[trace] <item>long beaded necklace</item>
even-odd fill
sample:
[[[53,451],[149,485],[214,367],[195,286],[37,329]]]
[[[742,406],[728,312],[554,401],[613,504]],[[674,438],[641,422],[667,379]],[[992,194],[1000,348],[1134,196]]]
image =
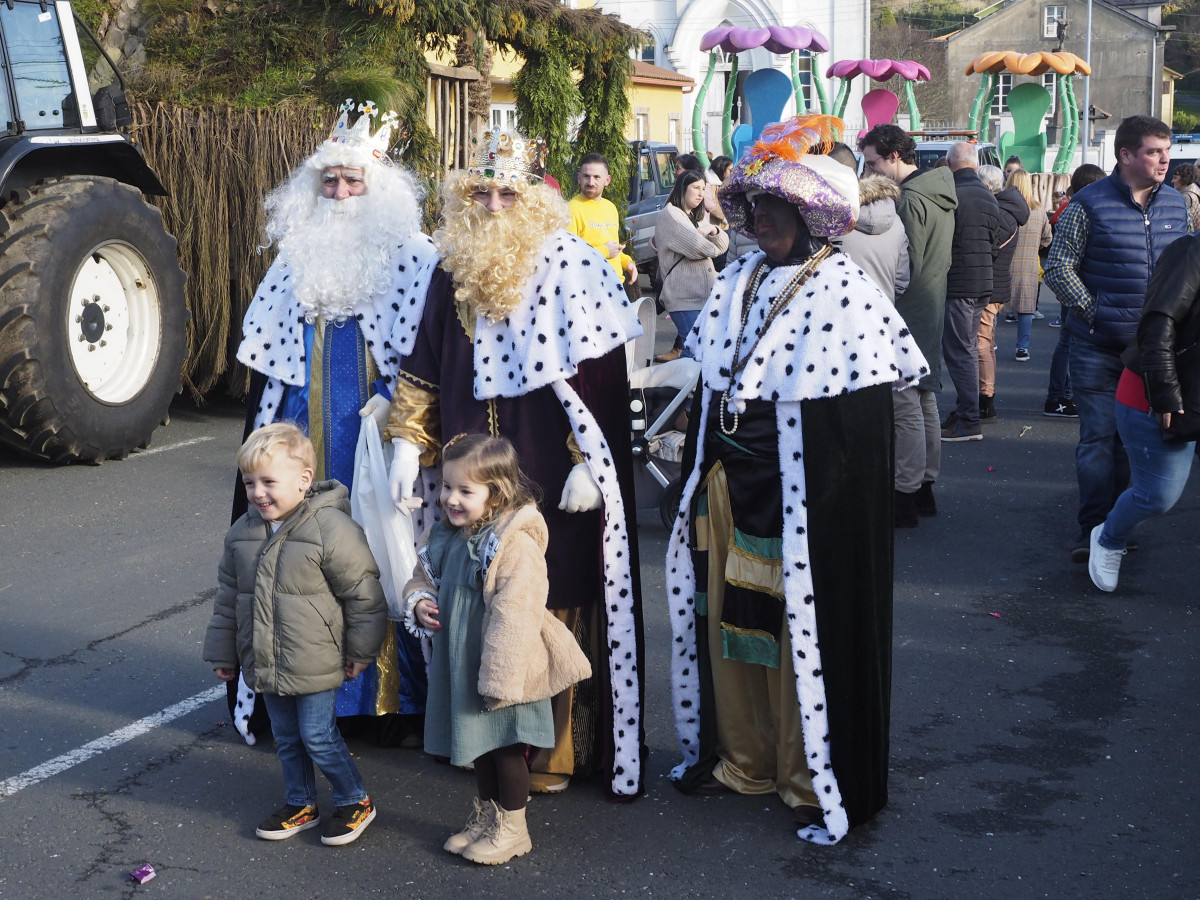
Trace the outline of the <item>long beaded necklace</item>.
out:
[[[724,435],[733,435],[738,429],[741,414],[734,410],[732,428],[726,428],[725,416],[734,379],[746,366],[774,320],[787,306],[823,260],[831,254],[833,247],[827,244],[807,259],[790,279],[771,303],[766,316],[750,348],[744,356],[739,356],[744,332],[750,316],[754,299],[769,270],[766,258],[760,261],[743,296],[743,309],[733,354],[734,362],[730,375],[730,387],[721,394],[719,410],[719,427]]]

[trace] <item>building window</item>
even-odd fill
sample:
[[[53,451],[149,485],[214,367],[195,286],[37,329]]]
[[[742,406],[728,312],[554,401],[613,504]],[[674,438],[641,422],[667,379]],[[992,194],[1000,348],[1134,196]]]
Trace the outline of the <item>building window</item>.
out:
[[[642,61],[652,64],[657,64],[656,52],[657,48],[655,39],[651,38],[649,42],[642,48],[640,58]]]
[[[1052,117],[1056,115],[1057,105],[1057,73],[1050,72],[1042,74],[1042,86],[1050,93],[1050,105],[1047,113],[1047,117]]]
[[[1051,5],[1044,7],[1043,30],[1043,37],[1052,39],[1057,38],[1057,33],[1059,19],[1066,21],[1066,5]]]
[[[1012,73],[1000,73],[997,78],[995,95],[991,107],[991,116],[999,116],[1008,112],[1007,95],[1011,91],[1013,84],[1013,77]]]
[[[491,105],[491,126],[494,131],[513,132],[517,130],[517,113],[515,104],[501,103]]]
[[[650,118],[648,112],[639,112],[635,114],[635,139],[640,140],[650,140]]]
[[[812,60],[809,51],[800,50],[798,54],[798,75],[801,85],[801,95],[805,103],[807,111],[811,113],[815,111],[814,91],[812,77]]]

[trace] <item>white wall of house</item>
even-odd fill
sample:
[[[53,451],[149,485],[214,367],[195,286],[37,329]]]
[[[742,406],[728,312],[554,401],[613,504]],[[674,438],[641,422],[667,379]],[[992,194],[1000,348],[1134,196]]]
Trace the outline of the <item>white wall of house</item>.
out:
[[[819,56],[814,77],[821,77],[831,102],[836,92],[836,82],[824,78],[824,70],[836,60],[870,57],[868,0],[694,0],[597,0],[595,7],[618,16],[627,24],[651,33],[656,41],[652,59],[647,53],[645,60],[694,78],[697,88],[684,95],[679,138],[680,150],[690,150],[693,104],[708,69],[708,53],[698,49],[702,36],[711,29],[726,24],[755,29],[771,25],[802,26],[817,30],[830,40],[830,52]],[[724,102],[724,71],[729,70],[727,61],[719,67],[705,99],[703,122],[708,151],[720,153],[721,124]],[[790,77],[790,59],[760,48],[739,54],[739,70],[744,73],[763,68],[775,68]],[[866,79],[857,78],[846,112],[847,134],[854,135],[864,125],[859,104],[866,88]],[[796,113],[791,100],[782,113],[785,117]]]

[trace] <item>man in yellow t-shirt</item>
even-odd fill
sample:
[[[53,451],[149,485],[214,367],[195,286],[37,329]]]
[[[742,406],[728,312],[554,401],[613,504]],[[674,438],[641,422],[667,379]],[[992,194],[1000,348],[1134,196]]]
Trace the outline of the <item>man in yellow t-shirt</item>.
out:
[[[568,203],[570,218],[569,230],[593,247],[605,257],[626,284],[637,283],[638,273],[634,260],[623,252],[624,245],[618,241],[618,216],[616,206],[603,196],[603,191],[612,180],[606,159],[601,154],[589,153],[581,160],[577,180],[581,192]]]

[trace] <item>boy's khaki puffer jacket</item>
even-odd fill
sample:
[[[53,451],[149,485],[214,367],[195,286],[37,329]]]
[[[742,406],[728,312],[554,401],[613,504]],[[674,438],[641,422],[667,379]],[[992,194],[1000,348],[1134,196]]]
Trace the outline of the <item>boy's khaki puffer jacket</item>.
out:
[[[385,600],[378,579],[378,570],[361,527],[349,517],[349,493],[338,481],[314,483],[307,497],[274,534],[253,508],[240,518],[228,531],[219,568],[219,584],[202,656],[215,667],[232,668],[239,663],[247,685],[260,692],[289,696],[317,693],[341,687],[345,661],[369,663],[377,656],[387,628]]]

